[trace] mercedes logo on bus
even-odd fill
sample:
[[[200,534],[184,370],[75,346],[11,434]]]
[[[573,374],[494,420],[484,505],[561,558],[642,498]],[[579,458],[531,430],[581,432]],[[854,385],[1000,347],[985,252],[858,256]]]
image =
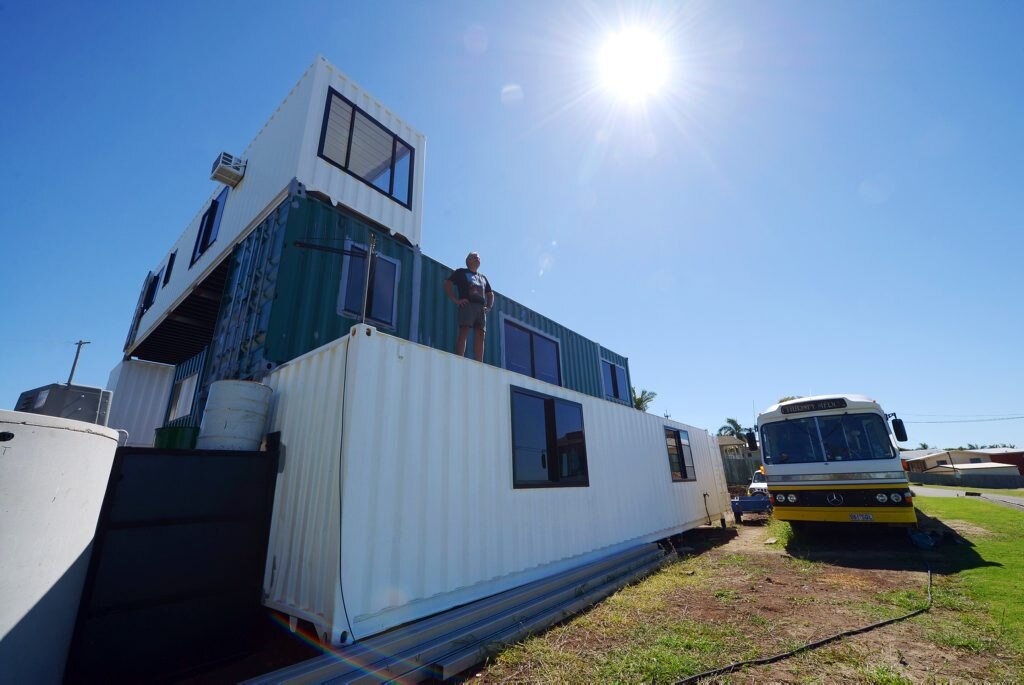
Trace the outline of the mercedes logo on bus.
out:
[[[843,497],[838,493],[834,492],[830,492],[826,497],[826,501],[829,505],[834,506],[840,506],[843,502]]]

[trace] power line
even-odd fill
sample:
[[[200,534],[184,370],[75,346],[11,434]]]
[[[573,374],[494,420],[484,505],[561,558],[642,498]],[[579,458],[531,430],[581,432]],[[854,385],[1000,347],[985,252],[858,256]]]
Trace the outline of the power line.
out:
[[[966,413],[944,414],[911,413],[905,412],[900,412],[906,416],[929,417],[984,417],[988,418],[1005,417],[1015,417],[1019,415],[1024,414],[1024,410],[1006,413],[988,413],[972,414]]]
[[[939,424],[962,423],[987,422],[1017,420],[1024,419],[1024,416],[1008,416],[1007,417],[980,419],[965,419],[957,420],[935,421],[904,421],[908,424]]]

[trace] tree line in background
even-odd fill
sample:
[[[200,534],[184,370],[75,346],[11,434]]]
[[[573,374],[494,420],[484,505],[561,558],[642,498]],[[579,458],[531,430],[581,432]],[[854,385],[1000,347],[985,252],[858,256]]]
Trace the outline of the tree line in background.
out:
[[[1009,443],[987,444],[981,445],[970,443],[966,446],[961,445],[956,447],[945,447],[941,449],[945,451],[956,450],[967,451],[983,449],[1004,448],[1015,449],[1017,445]],[[933,449],[938,449],[940,448],[934,448],[927,443],[921,442],[916,449],[920,450]]]

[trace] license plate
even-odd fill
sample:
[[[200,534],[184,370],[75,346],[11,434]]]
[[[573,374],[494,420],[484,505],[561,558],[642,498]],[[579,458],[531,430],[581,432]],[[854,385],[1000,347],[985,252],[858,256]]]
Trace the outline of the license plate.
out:
[[[873,514],[867,513],[850,513],[849,517],[851,521],[873,521],[874,519]]]

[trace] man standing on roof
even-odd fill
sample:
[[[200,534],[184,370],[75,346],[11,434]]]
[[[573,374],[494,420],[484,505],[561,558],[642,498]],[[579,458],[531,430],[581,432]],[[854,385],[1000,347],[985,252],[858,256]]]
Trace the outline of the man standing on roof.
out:
[[[458,334],[455,353],[464,357],[470,328],[475,329],[474,346],[474,356],[477,361],[483,361],[484,345],[486,330],[486,315],[493,306],[494,294],[487,278],[478,271],[481,261],[478,253],[472,252],[466,256],[466,268],[457,269],[443,284],[448,298],[459,307],[458,316]]]

